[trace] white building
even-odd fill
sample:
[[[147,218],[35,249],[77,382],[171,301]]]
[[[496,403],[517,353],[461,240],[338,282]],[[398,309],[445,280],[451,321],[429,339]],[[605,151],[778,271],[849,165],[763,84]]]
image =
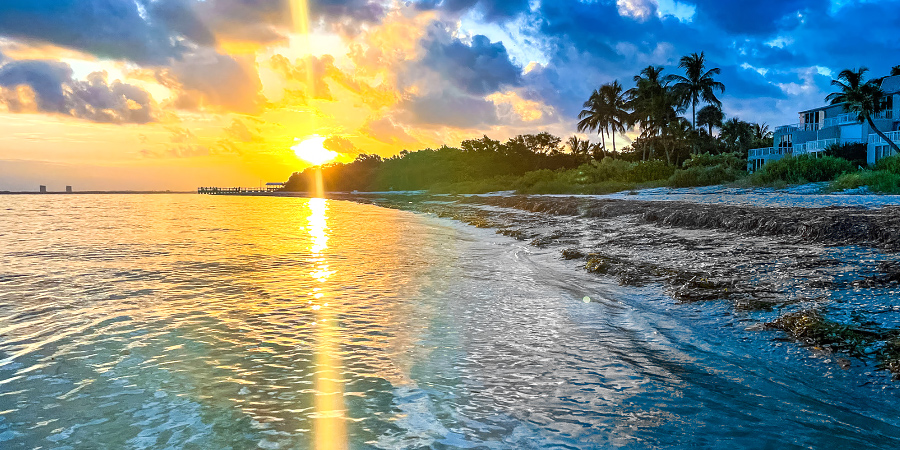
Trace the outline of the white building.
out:
[[[858,123],[856,113],[846,113],[841,103],[799,112],[799,123],[777,127],[774,132],[774,140],[773,147],[748,150],[748,171],[753,172],[769,161],[777,160],[788,154],[817,156],[824,153],[825,149],[833,144],[860,143],[867,143],[867,162],[872,165],[878,160],[892,154],[890,146],[874,132],[866,122]],[[881,86],[885,94],[884,110],[873,118],[874,125],[896,143],[900,143],[900,86],[900,75],[883,78]]]

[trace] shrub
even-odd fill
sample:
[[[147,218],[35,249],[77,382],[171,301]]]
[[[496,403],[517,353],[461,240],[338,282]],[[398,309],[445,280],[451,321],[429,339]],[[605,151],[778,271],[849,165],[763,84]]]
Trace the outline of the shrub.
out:
[[[834,144],[826,148],[825,153],[828,156],[845,159],[851,162],[854,167],[863,166],[867,166],[867,145],[863,143],[846,143],[842,144]]]
[[[863,186],[867,186],[871,191],[887,193],[900,193],[900,175],[885,170],[873,171],[866,170],[854,173],[844,174],[837,178],[832,184],[833,190],[839,190],[854,189]]]
[[[756,184],[771,184],[780,181],[791,183],[798,183],[830,181],[842,174],[853,172],[854,167],[850,162],[844,159],[827,156],[816,158],[812,158],[807,155],[796,157],[787,156],[777,161],[767,163],[758,171],[753,174],[751,178]]]
[[[627,178],[621,181],[630,181],[639,183],[657,180],[663,180],[669,178],[673,173],[675,169],[662,161],[656,160],[642,161],[633,163],[627,175]]]
[[[876,162],[875,169],[878,171],[886,171],[895,174],[900,175],[900,156],[891,156],[889,157],[883,158]]]
[[[716,165],[709,167],[700,167],[696,166],[685,169],[676,170],[673,175],[669,178],[669,185],[673,187],[689,187],[715,185],[733,182],[746,173],[742,170],[740,171],[728,168],[722,165]]]
[[[601,161],[583,165],[578,169],[582,174],[584,183],[594,183],[613,180],[624,180],[631,167],[631,163],[610,157],[606,157]]]
[[[712,155],[708,153],[694,154],[683,163],[683,168],[688,169],[694,167],[703,167],[722,166],[728,169],[740,171],[746,171],[747,162],[746,158],[741,158],[740,153],[725,153],[716,155]]]

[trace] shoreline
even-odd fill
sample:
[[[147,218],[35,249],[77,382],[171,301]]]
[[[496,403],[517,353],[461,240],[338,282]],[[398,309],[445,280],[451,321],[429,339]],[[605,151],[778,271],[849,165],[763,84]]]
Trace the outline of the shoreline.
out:
[[[559,196],[455,196],[359,194],[328,197],[449,218],[526,242],[535,247],[557,250],[559,258],[577,268],[628,287],[658,285],[678,304],[713,302],[725,305],[730,314],[749,317],[748,332],[771,332],[771,340],[789,339],[808,349],[811,355],[822,355],[843,370],[863,370],[874,365],[879,372],[900,380],[900,307],[892,304],[893,293],[900,285],[900,206],[866,209],[847,207],[798,208],[726,205]]]

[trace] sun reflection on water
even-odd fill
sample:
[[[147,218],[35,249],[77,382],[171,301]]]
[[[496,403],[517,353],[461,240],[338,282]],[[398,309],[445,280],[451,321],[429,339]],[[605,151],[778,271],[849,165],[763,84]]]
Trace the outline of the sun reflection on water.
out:
[[[330,270],[324,253],[328,246],[327,221],[328,201],[320,198],[311,198],[308,203],[310,210],[307,230],[312,239],[310,250],[316,257],[312,259],[316,267],[309,275],[323,285],[316,288],[314,297],[316,302],[313,308],[316,317],[314,337],[316,346],[316,366],[314,378],[315,388],[315,412],[311,416],[314,421],[314,440],[316,449],[347,449],[347,437],[343,382],[341,374],[340,341],[340,331],[334,310],[327,302],[329,295],[325,284],[335,271]]]

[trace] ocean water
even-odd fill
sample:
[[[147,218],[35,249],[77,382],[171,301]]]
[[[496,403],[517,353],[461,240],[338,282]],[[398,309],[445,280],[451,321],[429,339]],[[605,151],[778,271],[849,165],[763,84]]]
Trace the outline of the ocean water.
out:
[[[900,391],[888,377],[861,370],[847,370],[769,332],[747,330],[743,318],[717,302],[677,305],[658,286],[624,287],[585,273],[551,251],[445,219],[342,201],[295,198],[218,197],[191,195],[83,195],[75,196],[0,196],[0,448],[201,448],[397,449],[418,448],[896,448],[900,443]]]

